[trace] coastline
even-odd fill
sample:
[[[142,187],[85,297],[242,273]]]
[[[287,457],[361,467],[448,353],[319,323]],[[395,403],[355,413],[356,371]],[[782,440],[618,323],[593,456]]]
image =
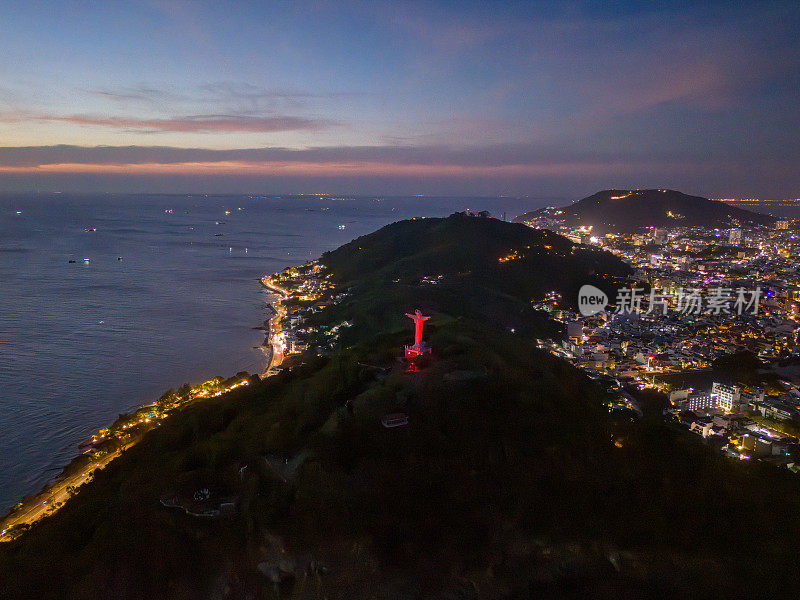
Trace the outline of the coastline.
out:
[[[41,490],[24,497],[4,514],[0,515],[0,543],[11,541],[36,522],[51,515],[63,506],[79,487],[93,478],[95,472],[106,467],[126,450],[140,441],[146,431],[160,425],[159,421],[180,405],[194,400],[223,394],[249,382],[245,379],[230,383],[235,377],[224,382],[211,380],[193,387],[182,397],[175,397],[168,406],[157,407],[167,394],[157,401],[133,407],[129,415],[123,415],[108,427],[102,429],[85,441],[78,444],[78,454],[65,465],[61,472],[43,486]],[[270,375],[270,371],[282,362],[283,354],[278,327],[281,316],[282,301],[290,296],[288,292],[272,284],[268,275],[259,279],[263,287],[280,298],[267,304],[272,314],[265,323],[266,337],[261,347],[266,359],[265,366],[259,376],[262,380]],[[94,452],[105,445],[105,450]],[[117,434],[124,431],[122,436]]]
[[[272,282],[271,284],[270,276],[265,276],[259,279],[260,283],[261,281],[262,286],[276,294],[281,295],[284,299],[288,297],[289,293],[285,290],[276,286]]]
[[[147,432],[160,426],[161,422],[175,411],[192,402],[222,395],[242,386],[249,385],[252,375],[243,372],[226,379],[218,377],[191,387],[185,386],[178,391],[170,390],[162,395],[158,400],[140,406],[128,414],[123,414],[111,425],[100,430],[78,446],[80,452],[66,464],[60,473],[39,491],[25,497],[7,512],[0,517],[0,543],[12,541],[36,522],[57,512],[81,486],[93,479],[96,472],[106,467],[127,450],[141,441]]]
[[[274,356],[274,352],[271,340],[272,319],[277,315],[277,312],[273,306],[273,303],[267,303],[267,307],[270,312],[270,316],[259,329],[265,332],[265,338],[260,347],[265,356],[265,362],[264,366],[261,370],[260,376],[262,379],[266,377],[272,365],[272,361]]]
[[[265,327],[266,335],[265,340],[262,346],[267,357],[267,361],[263,370],[260,376],[263,379],[271,375],[272,369],[279,367],[283,360],[283,347],[281,343],[281,335],[282,331],[279,330],[279,323],[283,315],[282,308],[282,303],[289,295],[287,291],[275,285],[271,280],[271,276],[264,276],[259,279],[260,283],[265,289],[279,296],[278,300],[268,303],[268,307],[272,311],[272,315],[268,320]]]

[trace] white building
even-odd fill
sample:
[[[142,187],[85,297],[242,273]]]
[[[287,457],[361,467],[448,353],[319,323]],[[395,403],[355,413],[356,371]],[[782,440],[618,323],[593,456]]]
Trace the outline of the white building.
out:
[[[712,388],[711,395],[717,406],[727,412],[738,412],[739,408],[741,391],[738,386],[729,386],[718,382],[714,382]]]
[[[751,406],[764,400],[765,394],[764,390],[760,388],[744,388],[736,385],[730,386],[718,382],[714,382],[712,388],[711,395],[717,406],[727,412],[739,412],[743,410],[748,410]]]

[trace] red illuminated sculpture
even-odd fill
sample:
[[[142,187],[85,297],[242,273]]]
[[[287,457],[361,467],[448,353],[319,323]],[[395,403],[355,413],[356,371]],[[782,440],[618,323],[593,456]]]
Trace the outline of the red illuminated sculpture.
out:
[[[414,359],[431,353],[431,348],[422,339],[423,326],[424,322],[430,318],[429,316],[423,316],[420,310],[417,309],[414,314],[405,314],[415,322],[415,341],[413,346],[405,345],[405,357],[408,359]]]

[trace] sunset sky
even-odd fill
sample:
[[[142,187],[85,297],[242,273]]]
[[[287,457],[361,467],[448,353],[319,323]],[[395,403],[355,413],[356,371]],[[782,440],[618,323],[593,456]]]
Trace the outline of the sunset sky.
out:
[[[0,17],[0,191],[221,192],[581,196],[609,187],[666,187],[712,197],[800,198],[800,2],[719,3],[406,2],[2,2]]]

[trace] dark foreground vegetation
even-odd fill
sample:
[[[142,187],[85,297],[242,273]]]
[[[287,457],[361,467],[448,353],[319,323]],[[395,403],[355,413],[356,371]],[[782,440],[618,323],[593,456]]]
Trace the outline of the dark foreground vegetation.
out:
[[[323,257],[349,296],[313,316],[319,324],[351,319],[352,327],[342,329],[341,347],[323,356],[305,355],[298,365],[267,380],[185,407],[100,473],[57,513],[12,543],[0,546],[0,598],[503,598],[782,597],[799,590],[800,485],[791,474],[758,464],[737,464],[649,416],[640,421],[604,409],[604,391],[569,365],[537,349],[535,339],[551,326],[527,307],[534,292],[566,289],[602,263],[621,275],[626,268],[607,255],[580,248],[580,264],[564,238],[486,219],[458,217],[396,224]],[[407,373],[399,352],[411,333],[401,314],[418,307],[433,314],[425,333],[435,352],[429,364],[418,373]],[[380,424],[384,414],[407,413],[407,425],[389,430]],[[501,263],[499,257],[522,245],[535,256]],[[553,257],[542,246],[564,249]],[[424,278],[442,275],[434,285]]]

